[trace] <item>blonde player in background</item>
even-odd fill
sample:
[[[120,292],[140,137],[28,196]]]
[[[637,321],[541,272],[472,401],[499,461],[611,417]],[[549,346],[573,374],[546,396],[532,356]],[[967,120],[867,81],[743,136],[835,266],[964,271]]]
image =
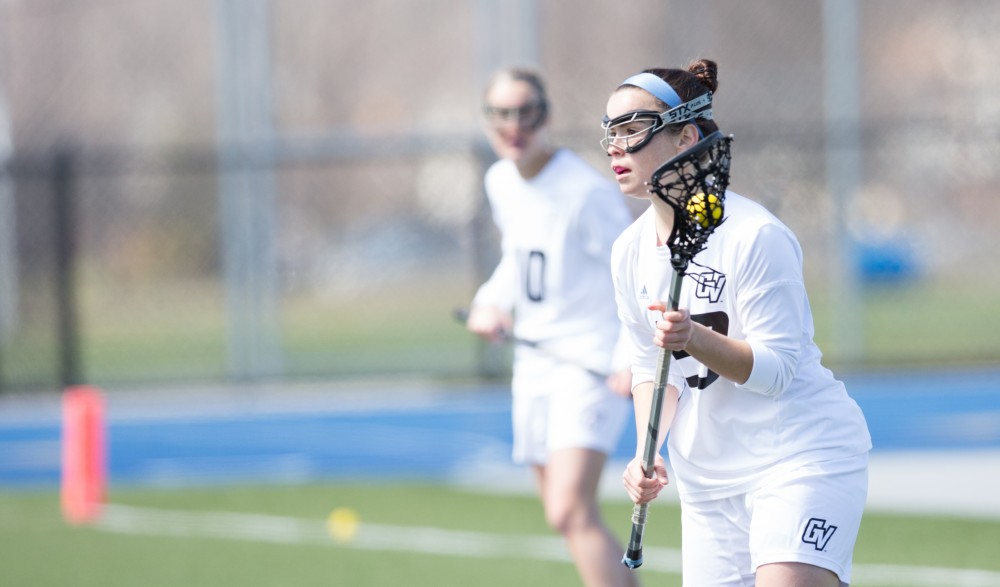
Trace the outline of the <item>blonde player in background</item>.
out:
[[[573,357],[575,362],[597,371],[612,372],[614,348],[622,329],[617,318],[609,266],[611,243],[633,219],[615,185],[569,150],[553,148],[547,139],[548,105],[542,80],[533,72],[513,69],[497,72],[487,85],[484,97],[485,132],[499,160],[486,172],[485,185],[495,222],[501,233],[502,258],[489,280],[480,287],[472,303],[466,327],[489,341],[501,341],[508,334],[543,345],[548,353],[523,345],[515,346],[512,378],[514,461],[532,466],[548,524],[564,537],[584,585],[595,587],[636,585],[634,575],[619,563],[622,547],[603,523],[597,500],[598,483],[608,454],[616,445],[631,410],[629,399],[630,379],[624,352],[621,370],[607,380],[558,357]]]
[[[674,352],[660,430],[669,430],[668,447],[682,506],[682,560],[684,585],[747,587],[833,587],[850,583],[852,555],[867,493],[867,464],[871,441],[864,417],[841,383],[821,364],[802,273],[802,251],[793,233],[759,204],[727,191],[723,221],[708,239],[706,249],[695,256],[682,283],[678,311],[667,311],[667,290],[672,269],[666,242],[674,221],[674,210],[645,186],[657,168],[718,129],[711,112],[711,93],[717,89],[717,64],[703,58],[685,69],[652,69],[629,78],[618,87],[607,102],[604,144],[623,193],[651,200],[651,207],[616,241],[611,259],[619,313],[631,336],[636,429],[647,430],[656,362],[660,347]],[[635,503],[650,503],[668,482],[662,457],[657,456],[652,479],[641,468],[642,437],[635,458],[622,475],[627,492]]]

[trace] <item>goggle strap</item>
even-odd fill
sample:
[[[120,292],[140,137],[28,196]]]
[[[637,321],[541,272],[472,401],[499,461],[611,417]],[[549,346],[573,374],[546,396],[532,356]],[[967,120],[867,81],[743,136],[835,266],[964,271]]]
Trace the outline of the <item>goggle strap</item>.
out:
[[[711,105],[712,101],[712,92],[707,92],[687,102],[674,107],[660,115],[665,124],[672,124],[700,118],[705,119],[712,119],[712,108],[697,113],[698,109]]]

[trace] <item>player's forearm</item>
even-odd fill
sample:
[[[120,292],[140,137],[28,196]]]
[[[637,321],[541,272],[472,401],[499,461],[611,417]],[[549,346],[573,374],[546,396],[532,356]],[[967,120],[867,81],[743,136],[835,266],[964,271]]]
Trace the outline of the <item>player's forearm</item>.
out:
[[[745,383],[750,376],[753,368],[754,360],[753,352],[749,344],[744,341],[734,339],[714,331],[710,328],[700,324],[695,324],[693,335],[684,350],[709,369],[723,377],[739,384]]]
[[[637,439],[636,456],[641,459],[644,455],[646,441],[651,415],[654,386],[653,382],[645,382],[634,387],[632,392],[635,416]],[[673,385],[667,385],[664,394],[661,415],[656,442],[656,452],[659,452],[666,437],[675,414],[678,398],[678,391]]]

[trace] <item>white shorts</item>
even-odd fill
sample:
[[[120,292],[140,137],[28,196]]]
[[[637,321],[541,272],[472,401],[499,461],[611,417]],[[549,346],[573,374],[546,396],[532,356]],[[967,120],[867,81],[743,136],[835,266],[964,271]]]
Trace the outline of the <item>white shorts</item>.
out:
[[[513,461],[520,464],[546,464],[549,452],[564,448],[586,448],[605,453],[611,453],[617,445],[628,418],[633,412],[631,401],[612,392],[606,385],[605,380],[587,373],[584,369],[551,358],[523,353],[517,356],[512,384]]]
[[[683,582],[685,586],[754,587],[756,567],[770,563],[785,562],[801,562],[825,568],[837,574],[842,585],[850,584],[853,552],[867,495],[868,475],[866,453],[856,457],[807,465],[771,473],[749,492],[728,498],[682,504],[682,550]]]

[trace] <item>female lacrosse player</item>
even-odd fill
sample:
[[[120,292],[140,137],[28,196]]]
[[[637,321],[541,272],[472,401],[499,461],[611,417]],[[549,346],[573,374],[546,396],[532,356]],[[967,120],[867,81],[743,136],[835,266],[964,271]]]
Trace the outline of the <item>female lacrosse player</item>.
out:
[[[651,207],[616,240],[611,259],[619,315],[631,335],[634,406],[641,454],[650,414],[656,360],[660,347],[673,352],[660,430],[671,427],[667,443],[681,501],[683,581],[685,585],[758,587],[847,585],[850,581],[852,554],[867,493],[867,461],[871,443],[864,416],[838,380],[821,365],[802,273],[802,253],[794,233],[761,206],[731,191],[725,194],[723,220],[707,240],[707,247],[693,258],[683,279],[678,311],[669,311],[667,290],[672,268],[668,240],[675,221],[673,208],[646,187],[660,165],[685,152],[718,128],[712,117],[711,97],[717,88],[717,64],[704,58],[683,69],[651,69],[629,78],[612,93],[607,105],[604,146],[622,192],[651,201]],[[657,456],[651,478],[645,478],[640,456],[628,464],[622,479],[634,503],[649,503],[668,482],[663,459]]]
[[[622,330],[617,317],[609,267],[611,244],[633,218],[615,185],[569,150],[551,147],[546,135],[549,112],[543,83],[537,73],[521,70],[503,70],[491,78],[484,95],[485,128],[489,141],[499,160],[486,172],[485,185],[495,222],[501,233],[501,259],[490,279],[480,287],[473,300],[466,326],[491,342],[501,340],[510,332],[519,340],[537,341],[539,348],[515,345],[512,377],[514,461],[533,467],[547,522],[564,537],[585,586],[635,585],[634,576],[619,563],[621,548],[602,521],[597,501],[598,482],[608,454],[616,445],[630,412],[627,352],[623,353],[617,393],[608,388],[614,384],[587,371],[612,372],[614,345]]]

